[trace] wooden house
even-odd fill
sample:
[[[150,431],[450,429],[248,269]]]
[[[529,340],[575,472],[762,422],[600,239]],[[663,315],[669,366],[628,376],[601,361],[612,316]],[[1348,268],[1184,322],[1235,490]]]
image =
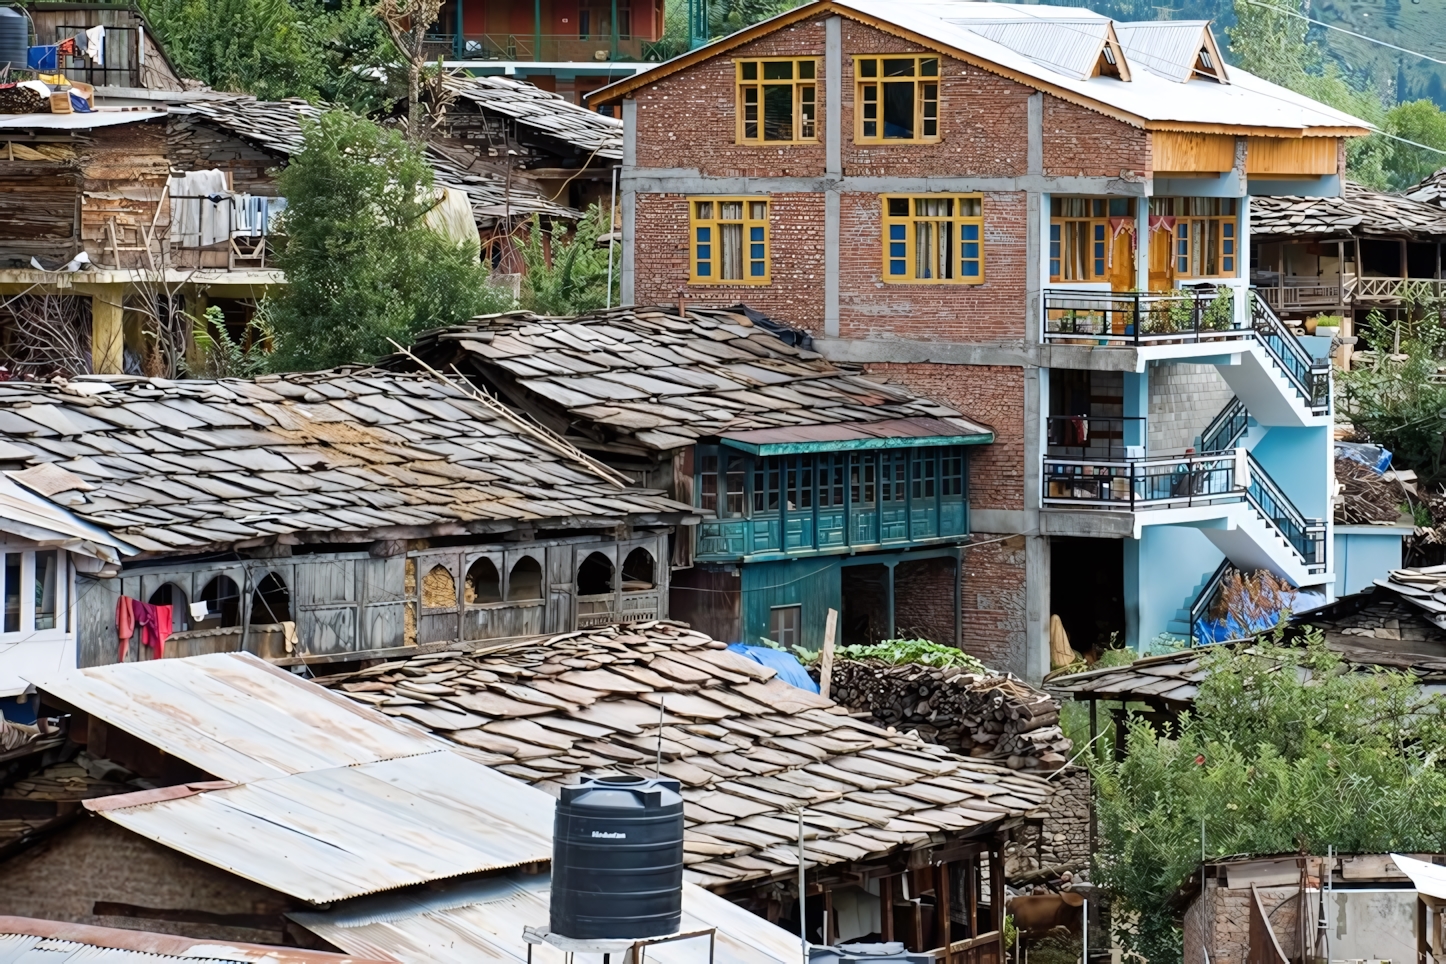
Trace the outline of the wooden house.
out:
[[[571,318],[544,318],[518,312],[422,335],[414,354],[442,371],[456,365],[484,387],[646,486],[665,489],[703,517],[691,542],[680,536],[673,548],[672,613],[720,639],[757,643],[760,638],[817,648],[822,642],[827,609],[841,611],[841,641],[870,643],[902,631],[957,645],[960,638],[964,547],[970,542],[968,499],[970,451],[993,440],[992,430],[951,408],[827,361],[812,349],[808,335],[745,308],[715,309],[620,308]],[[414,368],[414,358],[393,355],[385,364]]]
[[[428,376],[337,373],[216,381],[92,377],[68,382],[0,382],[0,457],[18,494],[0,512],[17,536],[5,555],[4,591],[16,600],[14,634],[24,644],[0,655],[0,666],[24,661],[42,617],[57,639],[47,651],[50,669],[244,650],[283,664],[330,663],[446,648],[456,642],[562,632],[611,620],[666,617],[670,570],[666,563],[673,527],[692,520],[691,510],[656,491],[624,488],[616,475],[567,444],[475,394]],[[168,607],[169,627],[132,628],[122,611],[143,605]],[[57,518],[46,537],[42,511]]]

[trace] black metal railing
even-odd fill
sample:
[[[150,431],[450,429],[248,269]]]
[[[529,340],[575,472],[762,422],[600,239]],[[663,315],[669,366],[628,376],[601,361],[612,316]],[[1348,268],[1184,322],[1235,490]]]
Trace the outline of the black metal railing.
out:
[[[1237,317],[1232,289],[1203,287],[1165,292],[1115,292],[1046,288],[1043,297],[1043,340],[1053,342],[1084,339],[1104,345],[1137,345],[1161,342],[1204,342],[1222,340],[1248,335],[1250,329]]]
[[[1293,548],[1308,567],[1313,569],[1324,565],[1324,541],[1325,527],[1323,521],[1307,519],[1254,457],[1247,452],[1249,471],[1248,501],[1263,518],[1274,527]]]
[[[1200,645],[1205,636],[1202,627],[1211,605],[1227,572],[1231,571],[1234,565],[1226,558],[1220,564],[1192,603],[1189,612],[1190,635],[1193,645]]]
[[[1257,338],[1285,374],[1300,397],[1313,412],[1322,413],[1329,410],[1330,392],[1330,360],[1314,358],[1282,323],[1258,292],[1251,289],[1251,324]]]
[[[1233,397],[1212,420],[1201,435],[1199,450],[1202,454],[1218,453],[1233,450],[1248,429],[1249,415],[1243,403],[1238,397]]]
[[[1118,460],[1146,457],[1146,420],[1142,417],[1051,416],[1047,418],[1047,455],[1065,458]]]
[[[1117,461],[1045,457],[1044,462],[1044,503],[1049,504],[1102,507],[1128,510],[1217,504],[1244,500],[1245,492],[1236,482],[1237,456],[1231,453],[1223,455],[1189,455],[1170,458]]]

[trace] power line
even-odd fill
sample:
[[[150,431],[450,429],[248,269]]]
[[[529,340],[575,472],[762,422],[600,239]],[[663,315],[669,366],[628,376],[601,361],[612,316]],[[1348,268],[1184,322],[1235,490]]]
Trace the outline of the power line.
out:
[[[1435,58],[1423,53],[1406,48],[1306,16],[1296,11],[1277,6],[1262,0],[1243,0],[1249,4],[1270,9],[1276,12],[1299,18],[1313,24],[1392,49],[1438,64],[1446,65],[1446,60]]]

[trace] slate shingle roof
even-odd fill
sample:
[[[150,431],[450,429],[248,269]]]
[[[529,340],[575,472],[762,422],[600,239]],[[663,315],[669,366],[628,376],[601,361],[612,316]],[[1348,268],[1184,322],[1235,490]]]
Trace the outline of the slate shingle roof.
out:
[[[1376,191],[1346,180],[1341,197],[1260,196],[1252,198],[1250,206],[1250,232],[1256,236],[1267,235],[1284,237],[1357,234],[1408,235],[1427,237],[1446,237],[1446,212],[1419,199]]]
[[[853,718],[828,699],[782,682],[772,670],[725,649],[725,644],[672,622],[660,621],[539,638],[488,651],[439,653],[318,680],[394,716],[408,718],[474,751],[478,760],[556,794],[583,773],[653,775],[661,729],[662,774],[682,781],[686,822],[686,879],[716,889],[797,874],[797,808],[804,805],[808,859],[836,866],[936,844],[948,836],[968,836],[1040,807],[1053,791],[1044,779],[950,753],[945,748]]]
[[[500,76],[452,75],[445,80],[449,93],[476,104],[481,109],[510,117],[520,125],[571,145],[588,154],[611,160],[621,160],[623,147],[623,125],[621,121],[577,105],[559,95],[525,82]]]
[[[744,309],[691,309],[683,316],[673,307],[638,307],[599,311],[571,318],[547,318],[524,312],[477,318],[467,324],[422,333],[411,350],[438,369],[471,368],[492,383],[506,385],[543,400],[559,427],[585,422],[654,450],[667,450],[727,432],[906,419],[948,419],[955,434],[984,434],[992,430],[937,402],[915,396],[900,387],[872,381],[776,334],[777,323],[751,319]],[[380,364],[404,369],[412,363],[403,356],[391,356]],[[798,331],[790,340],[808,343]]]
[[[196,552],[289,533],[347,542],[402,537],[425,530],[434,535],[497,531],[534,523],[614,525],[624,520],[676,520],[688,509],[652,491],[615,488],[584,465],[539,442],[457,388],[428,376],[371,372],[330,372],[241,379],[176,381],[116,376],[91,376],[66,383],[0,382],[0,463],[31,463],[9,476],[145,552]]]

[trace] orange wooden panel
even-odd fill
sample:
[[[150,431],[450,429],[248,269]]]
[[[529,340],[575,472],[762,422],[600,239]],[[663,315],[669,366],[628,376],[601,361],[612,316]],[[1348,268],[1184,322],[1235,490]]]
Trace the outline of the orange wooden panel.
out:
[[[1152,134],[1153,168],[1156,173],[1183,172],[1197,172],[1218,173],[1230,171],[1235,164],[1235,135],[1157,131]]]
[[[1316,176],[1337,173],[1338,139],[1329,137],[1282,138],[1261,137],[1250,137],[1247,161],[1247,175]]]

